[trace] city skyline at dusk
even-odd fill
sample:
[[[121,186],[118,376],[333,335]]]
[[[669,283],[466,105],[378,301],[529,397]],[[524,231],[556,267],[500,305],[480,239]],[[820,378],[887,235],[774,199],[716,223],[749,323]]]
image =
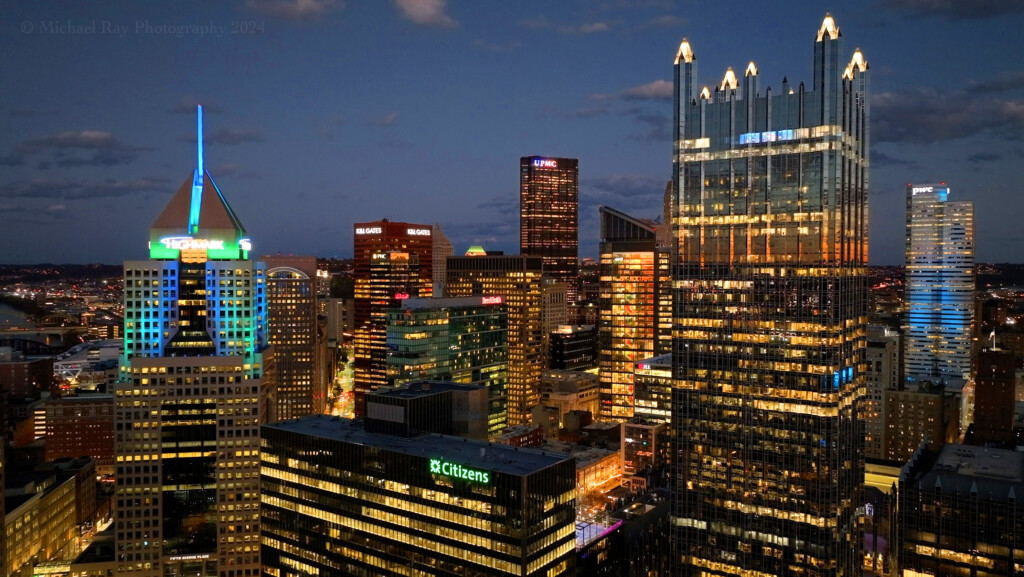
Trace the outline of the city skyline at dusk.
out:
[[[112,3],[98,7],[67,3],[12,6],[0,30],[8,43],[4,61],[11,76],[32,81],[1,86],[0,189],[0,262],[118,262],[145,256],[146,230],[195,162],[194,104],[206,105],[206,166],[247,224],[256,252],[352,257],[352,223],[384,218],[441,224],[460,255],[472,244],[518,253],[518,158],[534,154],[580,158],[580,257],[597,257],[599,204],[642,217],[659,217],[671,154],[671,61],[682,38],[687,37],[699,62],[697,82],[715,88],[728,66],[740,72],[754,59],[762,88],[810,82],[814,70],[806,52],[826,7],[810,2],[793,2],[791,10],[745,1],[728,10],[693,2],[585,3],[482,6],[465,2],[379,3],[251,0],[224,5],[161,6]],[[971,10],[962,4],[908,1],[882,3],[856,2],[833,9],[835,20],[871,64],[871,264],[903,263],[904,190],[908,182],[946,182],[955,198],[976,202],[978,262],[1013,262],[1024,247],[1015,167],[1024,157],[1024,72],[1012,60],[1024,11],[1016,2],[992,2]]]

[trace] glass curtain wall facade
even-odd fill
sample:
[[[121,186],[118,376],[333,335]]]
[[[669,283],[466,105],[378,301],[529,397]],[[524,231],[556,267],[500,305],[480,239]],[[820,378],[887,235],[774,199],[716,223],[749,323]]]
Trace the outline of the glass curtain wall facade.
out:
[[[578,159],[530,156],[521,158],[520,167],[521,207],[520,226],[522,255],[542,257],[546,275],[557,282],[566,283],[569,303],[576,303],[578,295]]]
[[[831,16],[826,16],[814,40],[814,84],[793,86],[784,78],[778,91],[758,89],[758,70],[752,61],[740,80],[730,68],[714,91],[696,86],[696,57],[688,41],[681,42],[675,61],[674,227],[676,242],[673,425],[676,430],[673,505],[675,575],[767,575],[859,576],[862,550],[855,514],[863,472],[863,427],[857,422],[857,406],[865,389],[864,372],[867,314],[868,66],[859,50],[846,65],[839,29]]]
[[[644,222],[608,207],[601,207],[601,245],[599,315],[599,373],[601,384],[600,415],[603,419],[628,420],[634,416],[635,397],[634,384],[634,365],[638,361],[669,352],[671,348],[671,280],[668,260],[670,253],[657,247],[656,225]]]
[[[907,186],[906,205],[906,281],[905,366],[906,376],[913,381],[928,380],[938,381],[949,380],[961,383],[970,376],[974,305],[975,274],[974,265],[974,210],[972,201],[949,201],[950,188],[943,184],[928,185],[912,184]]]
[[[513,255],[495,255],[491,256],[456,257],[448,259],[446,291],[450,297],[501,295],[508,310],[508,355],[509,371],[507,392],[508,396],[508,424],[512,426],[530,423],[531,409],[540,402],[540,378],[543,367],[542,302],[542,258]]]
[[[485,386],[488,391],[488,436],[495,437],[501,434],[507,425],[508,339],[508,312],[500,296],[437,299],[411,299],[402,303],[402,308],[389,310],[387,327],[388,369],[388,385],[398,385],[421,380],[438,380]]]

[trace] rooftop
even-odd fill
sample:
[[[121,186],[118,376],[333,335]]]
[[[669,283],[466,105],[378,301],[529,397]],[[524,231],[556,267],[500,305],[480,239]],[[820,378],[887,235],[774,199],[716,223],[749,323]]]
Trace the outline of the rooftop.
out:
[[[538,450],[490,443],[442,435],[431,435],[409,438],[366,432],[362,426],[353,420],[323,415],[315,415],[263,426],[267,429],[284,431],[347,443],[358,444],[403,454],[429,458],[438,458],[472,467],[515,476],[526,476],[568,460],[567,456]]]
[[[487,306],[491,305],[502,304],[504,300],[502,296],[475,296],[471,297],[422,298],[412,298],[404,300],[400,306],[404,309],[426,309],[447,308],[470,307]]]
[[[923,490],[939,489],[944,493],[958,493],[964,495],[976,492],[980,497],[1000,500],[1012,495],[1024,495],[1024,453],[1010,450],[955,444],[946,444],[937,452],[919,451],[903,469],[900,475],[901,486],[905,483]]]
[[[368,394],[367,402],[371,402],[374,396],[393,398],[412,398],[432,395],[450,391],[472,391],[482,389],[482,385],[461,384],[448,381],[434,380],[412,382],[393,387],[379,389]]]

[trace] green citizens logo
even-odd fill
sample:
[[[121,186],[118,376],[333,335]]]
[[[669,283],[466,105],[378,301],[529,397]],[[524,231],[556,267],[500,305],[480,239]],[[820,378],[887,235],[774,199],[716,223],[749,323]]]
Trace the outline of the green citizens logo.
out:
[[[474,482],[488,484],[490,483],[490,473],[488,472],[471,469],[439,459],[431,459],[429,463],[430,472],[433,474],[438,474]]]

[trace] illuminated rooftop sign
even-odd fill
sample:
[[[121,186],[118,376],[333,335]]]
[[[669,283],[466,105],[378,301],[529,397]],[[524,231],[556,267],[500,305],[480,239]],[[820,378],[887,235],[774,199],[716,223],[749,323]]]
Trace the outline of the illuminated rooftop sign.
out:
[[[930,193],[934,191],[934,187],[929,186],[927,187],[912,187],[912,195],[915,195],[919,193]]]
[[[406,233],[411,236],[431,236],[431,229],[421,229],[409,228]]]
[[[409,299],[410,297],[409,293],[401,292],[397,293],[395,293],[394,298],[397,300],[402,300]]]
[[[224,240],[210,239],[200,239],[189,237],[165,237],[159,241],[166,248],[172,250],[225,250]],[[252,249],[250,239],[239,239],[238,246],[241,250],[248,251]]]
[[[486,305],[503,304],[503,296],[486,296],[481,298],[481,305]]]
[[[490,484],[490,472],[478,470],[465,467],[439,459],[430,459],[429,464],[429,469],[431,474],[437,474],[482,484]]]
[[[359,235],[372,234],[382,234],[382,227],[357,227],[355,230],[355,234]]]
[[[557,161],[548,159],[535,159],[531,162],[534,167],[549,168],[557,168]]]

